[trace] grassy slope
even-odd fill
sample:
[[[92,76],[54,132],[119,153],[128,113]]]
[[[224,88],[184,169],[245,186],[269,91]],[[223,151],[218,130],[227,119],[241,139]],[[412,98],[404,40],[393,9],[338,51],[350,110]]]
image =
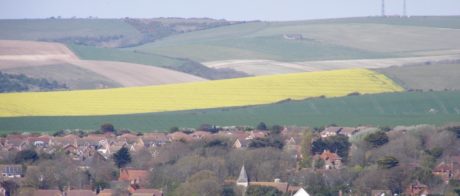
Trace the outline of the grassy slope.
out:
[[[392,67],[380,69],[375,70],[384,74],[392,79],[402,86],[406,89],[434,90],[442,90],[446,89],[455,90],[460,90],[460,64],[432,64],[428,65],[418,65],[399,67]]]
[[[133,63],[163,67],[169,68],[173,67],[178,66],[184,63],[183,61],[177,59],[169,58],[164,56],[152,54],[147,54],[134,51],[126,51],[113,48],[100,48],[89,46],[83,46],[79,45],[69,44],[68,47],[78,56],[83,59],[92,60],[106,60]]]
[[[128,39],[138,39],[141,37],[141,33],[122,20],[118,19],[54,19],[56,20],[48,19],[23,19],[19,20],[0,20],[0,39],[32,40],[51,40],[60,39],[68,37],[87,37],[110,36],[120,35],[124,36]]]
[[[253,126],[262,121],[271,124],[322,126],[332,123],[351,126],[364,124],[369,125],[400,125],[423,124],[441,124],[451,122],[458,122],[460,118],[460,91],[448,91],[444,92],[425,92],[393,93],[373,95],[353,96],[339,98],[306,100],[265,105],[253,107],[229,108],[158,113],[88,117],[34,117],[0,118],[0,131],[54,131],[66,128],[96,129],[103,123],[110,122],[119,128],[125,128],[144,131],[159,130],[165,130],[173,126],[188,127],[197,127],[203,123],[208,123],[220,125],[249,125]]]
[[[295,61],[312,60],[335,59],[366,58],[373,58],[386,57],[387,55],[355,49],[330,43],[323,42],[315,40],[287,40],[282,37],[283,33],[277,32],[271,32],[258,35],[257,32],[265,32],[275,30],[280,26],[276,23],[258,22],[249,23],[229,26],[201,31],[172,36],[159,41],[134,48],[135,50],[178,57],[184,57],[199,61],[207,61],[233,59],[268,59],[284,61]]]
[[[178,57],[185,57],[199,61],[206,61],[236,59],[267,59],[285,61],[325,60],[367,58],[383,58],[388,57],[411,56],[413,52],[421,51],[459,49],[460,42],[456,37],[460,36],[460,32],[455,29],[459,27],[456,22],[460,21],[460,17],[436,17],[384,18],[370,17],[368,18],[356,18],[329,20],[301,21],[293,22],[254,22],[218,28],[172,36],[156,42],[137,47],[134,50]],[[302,34],[306,40],[287,40],[282,38],[283,34]]]

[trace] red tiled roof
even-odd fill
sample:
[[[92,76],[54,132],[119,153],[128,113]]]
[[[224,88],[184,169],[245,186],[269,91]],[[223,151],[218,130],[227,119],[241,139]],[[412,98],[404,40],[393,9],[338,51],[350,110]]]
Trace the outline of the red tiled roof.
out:
[[[142,181],[147,179],[148,178],[149,172],[146,170],[127,169],[126,169],[121,169],[120,173],[119,180],[124,181],[140,180]]]
[[[339,156],[335,153],[330,152],[329,150],[325,150],[320,156],[321,159],[326,160],[339,160],[342,158]]]

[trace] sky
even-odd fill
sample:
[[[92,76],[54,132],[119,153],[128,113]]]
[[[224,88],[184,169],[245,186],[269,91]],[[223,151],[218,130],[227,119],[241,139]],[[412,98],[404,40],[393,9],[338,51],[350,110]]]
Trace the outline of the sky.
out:
[[[121,18],[125,17],[138,18],[171,17],[182,17],[186,18],[197,17],[206,17],[218,19],[237,20],[261,20],[278,21],[295,20],[365,16],[373,16],[380,15],[381,0],[0,0],[0,19],[27,18],[44,18],[60,16],[64,18],[76,17],[81,18],[91,17],[106,18]],[[409,15],[460,15],[460,0],[407,0],[407,10]],[[386,0],[386,15],[398,15],[402,13],[403,7],[403,0]]]

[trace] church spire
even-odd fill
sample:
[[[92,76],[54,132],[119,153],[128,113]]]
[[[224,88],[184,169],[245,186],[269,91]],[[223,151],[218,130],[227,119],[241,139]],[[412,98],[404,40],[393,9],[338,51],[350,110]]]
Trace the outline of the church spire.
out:
[[[236,182],[237,186],[242,186],[246,187],[250,184],[249,183],[248,177],[244,166],[244,164],[241,169],[240,174]]]

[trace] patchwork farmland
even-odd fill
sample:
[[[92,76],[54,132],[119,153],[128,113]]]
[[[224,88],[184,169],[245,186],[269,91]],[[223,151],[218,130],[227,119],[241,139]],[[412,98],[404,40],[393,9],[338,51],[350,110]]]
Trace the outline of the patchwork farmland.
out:
[[[366,69],[353,69],[349,70],[342,70],[293,74],[266,76],[237,79],[169,85],[98,90],[74,91],[35,93],[13,93],[0,95],[0,116],[58,116],[123,114],[170,111],[253,105],[273,103],[289,99],[296,100],[320,96],[333,97],[345,96],[352,93],[366,94],[404,91],[401,87],[383,75]]]

